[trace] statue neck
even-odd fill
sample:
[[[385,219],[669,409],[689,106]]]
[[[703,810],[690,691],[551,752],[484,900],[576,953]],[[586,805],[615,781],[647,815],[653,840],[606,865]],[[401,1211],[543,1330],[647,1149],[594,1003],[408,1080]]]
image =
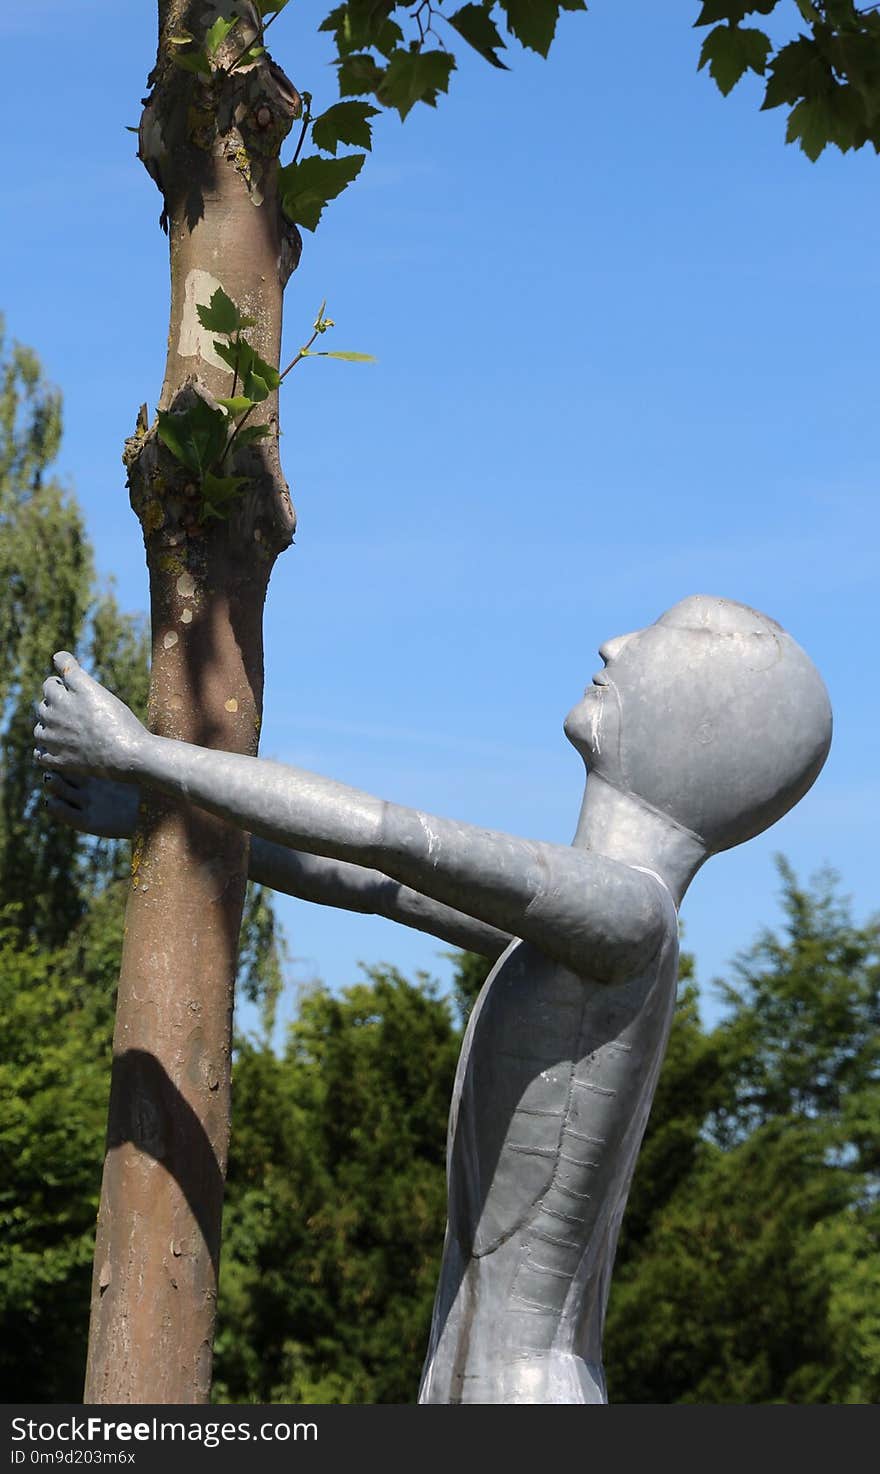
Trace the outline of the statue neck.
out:
[[[573,843],[574,847],[591,850],[621,863],[653,870],[669,889],[678,908],[694,875],[707,857],[707,847],[698,837],[636,796],[615,787],[595,771],[588,776],[580,817]]]

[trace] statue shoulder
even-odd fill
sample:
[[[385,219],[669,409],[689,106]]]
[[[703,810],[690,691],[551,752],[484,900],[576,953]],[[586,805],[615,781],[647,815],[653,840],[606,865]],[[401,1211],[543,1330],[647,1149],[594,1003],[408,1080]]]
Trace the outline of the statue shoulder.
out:
[[[579,951],[578,973],[588,978],[613,982],[622,981],[641,974],[665,951],[678,945],[678,917],[673,897],[661,877],[645,867],[625,864],[586,852],[572,850],[576,865],[581,866],[583,882],[580,892],[580,915],[575,922],[573,939]]]

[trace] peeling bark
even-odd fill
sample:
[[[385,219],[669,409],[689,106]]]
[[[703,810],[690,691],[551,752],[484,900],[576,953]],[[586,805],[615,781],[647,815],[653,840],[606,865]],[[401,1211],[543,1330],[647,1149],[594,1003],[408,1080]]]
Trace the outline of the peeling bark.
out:
[[[149,797],[142,806],[134,848],[119,994],[106,1156],[97,1234],[86,1403],[201,1403],[209,1397],[223,1190],[227,1156],[233,985],[247,866],[246,838],[218,821]],[[265,361],[278,364],[283,287],[299,255],[299,234],[281,216],[276,189],[277,155],[301,105],[296,91],[267,55],[243,69],[203,79],[174,66],[167,38],[187,30],[198,40],[226,6],[210,0],[159,0],[159,51],[140,127],[140,155],[162,192],[170,245],[171,301],[167,365],[158,407],[183,408],[193,395],[229,395],[231,377],[194,312],[218,285],[258,324],[247,335]],[[199,487],[142,423],[125,448],[131,501],[143,529],[151,588],[152,666],[149,722],[156,733],[205,746],[256,754],[262,706],[262,609],[273,560],[292,540],[294,518],[273,435],[240,452],[229,470],[250,480],[227,521],[201,520]],[[220,59],[227,64],[257,32],[253,12],[248,26],[239,25]],[[249,422],[268,421],[277,432],[277,396],[269,396]]]

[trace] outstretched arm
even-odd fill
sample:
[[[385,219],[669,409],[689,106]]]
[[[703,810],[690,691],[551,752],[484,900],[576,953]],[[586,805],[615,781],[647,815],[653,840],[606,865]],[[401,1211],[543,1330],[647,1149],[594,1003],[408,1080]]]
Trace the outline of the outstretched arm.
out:
[[[91,679],[64,651],[54,658],[59,675],[46,683],[36,732],[38,761],[48,769],[92,772],[150,786],[172,797],[180,798],[286,847],[378,869],[429,898],[531,942],[572,970],[610,978],[647,961],[659,944],[665,927],[659,897],[644,875],[593,853],[520,839],[394,805],[334,781],[268,761],[201,748],[149,734],[125,706]]]
[[[310,902],[366,914],[379,915],[495,960],[512,940],[511,936],[410,889],[379,871],[310,854],[304,854],[257,837],[250,844],[249,878],[257,883]],[[136,824],[140,793],[136,786],[94,777],[68,776],[61,772],[45,773],[46,804],[55,818],[83,833],[109,838],[131,838]]]

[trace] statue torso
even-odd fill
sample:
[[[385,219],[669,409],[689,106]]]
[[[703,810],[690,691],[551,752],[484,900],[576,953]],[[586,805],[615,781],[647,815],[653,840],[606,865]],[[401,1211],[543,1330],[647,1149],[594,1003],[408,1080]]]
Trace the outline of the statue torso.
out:
[[[421,1400],[425,1402],[603,1402],[605,1397],[601,1360],[602,1325],[619,1225],[667,1041],[674,1006],[678,955],[676,913],[667,895],[669,919],[664,940],[648,967],[628,981],[597,983],[566,970],[526,943],[515,942],[498,962],[477,1003],[463,1045],[451,1111],[449,1145],[449,1224]]]

